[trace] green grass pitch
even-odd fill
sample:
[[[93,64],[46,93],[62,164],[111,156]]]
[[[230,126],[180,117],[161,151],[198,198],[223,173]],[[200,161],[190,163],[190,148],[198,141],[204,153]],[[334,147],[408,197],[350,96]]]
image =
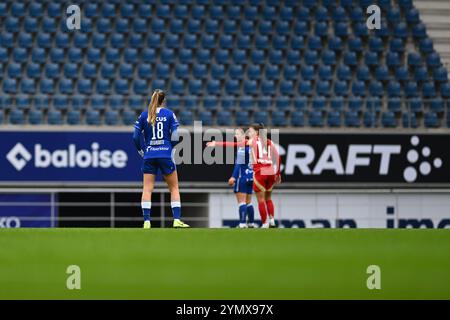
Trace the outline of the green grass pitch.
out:
[[[0,299],[433,299],[450,299],[450,232],[446,230],[351,229],[272,229],[268,230],[206,229],[175,230],[170,229],[2,229],[0,233]],[[78,265],[81,269],[81,290],[67,290],[66,285],[68,265]],[[381,269],[381,290],[369,290],[365,284],[369,275],[365,272],[369,265],[378,265]]]

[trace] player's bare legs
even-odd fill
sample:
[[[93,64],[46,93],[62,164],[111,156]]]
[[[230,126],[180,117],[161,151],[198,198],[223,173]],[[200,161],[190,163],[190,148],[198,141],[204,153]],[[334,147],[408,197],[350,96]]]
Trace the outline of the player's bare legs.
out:
[[[155,179],[155,175],[151,174],[144,174],[143,181],[143,189],[141,201],[141,205],[143,213],[144,219],[144,228],[148,229],[149,227],[150,229],[150,222],[151,200],[151,196],[153,191]]]
[[[265,201],[269,218],[269,223],[270,227],[275,227],[274,210],[274,206],[271,198],[272,192],[273,191],[266,191],[264,197],[265,195]]]
[[[190,226],[186,224],[180,220],[181,214],[181,207],[180,196],[177,171],[176,170],[171,173],[167,175],[164,175],[164,179],[168,186],[171,196],[171,205],[174,221],[173,226],[177,228],[185,228]]]
[[[267,212],[267,208],[265,200],[265,192],[263,191],[258,191],[256,192],[256,196],[258,203],[258,207],[262,222],[262,228],[267,228],[270,226],[269,225],[267,217],[268,213]]]
[[[173,171],[172,173],[164,176],[164,179],[168,186],[171,196],[171,202],[180,202],[180,196],[178,184],[178,180],[177,171]]]

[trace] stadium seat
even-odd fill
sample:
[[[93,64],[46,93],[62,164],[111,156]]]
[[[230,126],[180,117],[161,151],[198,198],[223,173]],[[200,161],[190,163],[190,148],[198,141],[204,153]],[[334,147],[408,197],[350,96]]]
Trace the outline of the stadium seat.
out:
[[[18,125],[25,124],[25,115],[23,110],[19,109],[13,109],[10,111],[9,118],[9,123],[14,125]]]
[[[231,122],[232,116],[230,112],[226,110],[222,110],[217,113],[217,124],[220,126],[230,126],[231,124]]]
[[[309,114],[309,125],[313,127],[322,127],[324,126],[323,117],[322,111],[311,111]]]
[[[391,128],[397,126],[397,120],[393,111],[387,111],[382,114],[382,120],[381,118],[382,124],[385,127]]]
[[[28,114],[28,123],[32,125],[38,125],[43,124],[43,113],[41,110],[37,110],[33,109],[34,110],[30,110]],[[1,120],[0,122],[1,124]]]
[[[439,125],[439,120],[438,115],[434,112],[432,111],[428,111],[424,116],[424,123],[425,127],[430,128],[437,128]]]
[[[62,113],[60,110],[49,110],[47,114],[47,123],[51,125],[61,125],[63,124],[63,120]]]
[[[86,124],[94,126],[97,126],[101,124],[100,112],[97,110],[87,110],[86,113]]]
[[[345,125],[348,127],[360,127],[361,124],[359,115],[357,111],[347,111],[345,114]]]

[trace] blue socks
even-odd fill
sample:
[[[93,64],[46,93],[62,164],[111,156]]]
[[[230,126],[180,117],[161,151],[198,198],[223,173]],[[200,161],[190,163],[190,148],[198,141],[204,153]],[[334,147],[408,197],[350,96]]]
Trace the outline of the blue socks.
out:
[[[180,201],[176,202],[171,202],[171,205],[173,217],[175,219],[180,219],[181,217],[181,205]]]
[[[246,222],[246,213],[247,207],[246,203],[240,203],[239,206],[239,215],[240,223],[245,224]]]
[[[143,213],[144,221],[150,221],[151,201],[143,201],[141,202],[141,206]]]
[[[246,208],[247,218],[248,216],[248,222],[250,223],[254,223],[254,209],[252,204],[248,204]]]

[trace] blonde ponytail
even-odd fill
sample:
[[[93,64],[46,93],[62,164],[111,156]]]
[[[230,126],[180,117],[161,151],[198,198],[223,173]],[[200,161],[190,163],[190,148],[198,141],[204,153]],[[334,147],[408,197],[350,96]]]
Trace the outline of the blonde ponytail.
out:
[[[148,106],[148,120],[147,118],[148,123],[152,125],[152,126],[155,125],[157,108],[163,103],[165,96],[164,92],[162,90],[156,89],[152,95],[151,100]]]

